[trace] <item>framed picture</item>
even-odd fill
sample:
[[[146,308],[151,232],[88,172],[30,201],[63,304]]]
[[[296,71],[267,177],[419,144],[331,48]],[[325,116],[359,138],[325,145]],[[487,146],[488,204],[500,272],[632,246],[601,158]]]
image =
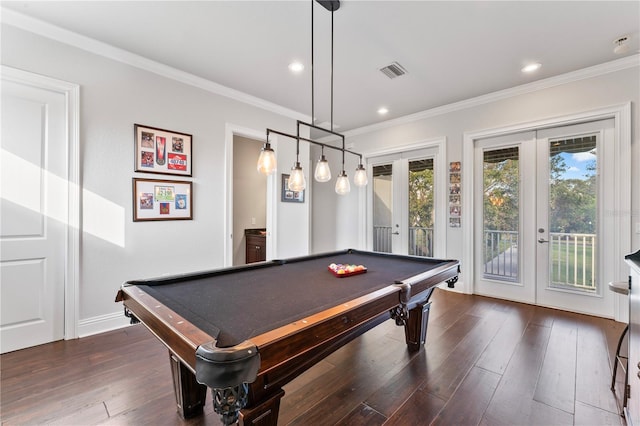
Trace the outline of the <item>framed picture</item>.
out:
[[[295,191],[288,190],[288,186],[289,174],[282,174],[281,200],[283,202],[289,202],[304,203],[304,198],[305,192],[304,190],[299,192]]]
[[[193,216],[192,209],[192,182],[133,178],[133,221],[182,220],[192,220]]]
[[[135,150],[135,171],[140,172],[168,174],[186,176],[192,176],[192,135],[135,124],[134,127],[136,149]]]

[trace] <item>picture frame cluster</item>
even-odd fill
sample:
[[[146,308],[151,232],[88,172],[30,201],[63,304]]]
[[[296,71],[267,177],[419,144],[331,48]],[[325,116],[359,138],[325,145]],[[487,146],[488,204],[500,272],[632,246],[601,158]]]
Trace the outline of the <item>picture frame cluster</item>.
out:
[[[192,177],[192,135],[138,124],[134,124],[135,156],[134,172],[151,173]],[[193,185],[192,181],[140,178],[134,177],[132,190],[133,196],[133,221],[188,220],[193,220]]]
[[[454,162],[450,162],[449,169],[449,226],[452,227],[457,228],[461,227],[461,162],[458,161]]]

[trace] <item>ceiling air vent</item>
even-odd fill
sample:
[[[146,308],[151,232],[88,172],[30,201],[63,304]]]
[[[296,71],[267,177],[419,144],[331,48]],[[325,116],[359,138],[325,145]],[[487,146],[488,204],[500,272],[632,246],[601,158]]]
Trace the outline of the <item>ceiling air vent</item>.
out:
[[[381,72],[385,75],[391,79],[393,79],[397,77],[399,77],[407,73],[407,72],[399,63],[395,62],[392,63],[380,69]]]

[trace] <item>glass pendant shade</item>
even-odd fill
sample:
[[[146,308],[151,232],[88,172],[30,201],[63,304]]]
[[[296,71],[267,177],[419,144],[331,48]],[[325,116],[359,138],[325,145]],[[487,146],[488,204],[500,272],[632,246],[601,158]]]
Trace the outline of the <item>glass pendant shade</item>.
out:
[[[329,164],[324,155],[323,154],[318,161],[316,165],[314,176],[316,181],[321,182],[328,182],[331,178],[331,173],[330,169]]]
[[[336,182],[335,188],[335,192],[340,195],[344,195],[349,193],[350,191],[350,185],[346,172],[343,170],[339,176]]]
[[[303,191],[306,187],[306,182],[303,171],[299,162],[296,162],[292,168],[291,171],[288,182],[288,189],[292,191],[298,192]]]
[[[366,170],[362,164],[359,164],[356,170],[354,177],[354,184],[359,187],[367,185],[368,181]]]
[[[261,173],[266,176],[273,174],[276,170],[277,166],[276,160],[275,153],[267,141],[262,149],[257,163],[257,170]]]

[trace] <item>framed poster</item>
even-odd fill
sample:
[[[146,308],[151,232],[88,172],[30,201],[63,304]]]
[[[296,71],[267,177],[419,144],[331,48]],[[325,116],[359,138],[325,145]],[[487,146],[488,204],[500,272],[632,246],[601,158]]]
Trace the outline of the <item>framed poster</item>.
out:
[[[282,174],[281,199],[282,202],[292,202],[303,203],[304,199],[305,191],[292,191],[288,189],[288,181],[290,175],[286,174]]]
[[[192,165],[192,135],[136,124],[134,125],[135,141],[135,171],[140,172],[168,174],[186,176],[192,176],[191,163]]]
[[[133,221],[182,220],[192,220],[193,216],[192,211],[192,182],[133,178]]]

